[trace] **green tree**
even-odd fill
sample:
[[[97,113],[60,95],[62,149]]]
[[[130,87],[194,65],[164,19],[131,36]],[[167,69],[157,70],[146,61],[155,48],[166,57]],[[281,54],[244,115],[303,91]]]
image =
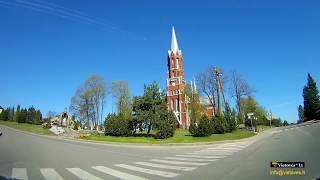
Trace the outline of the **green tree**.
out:
[[[305,117],[304,116],[304,109],[302,105],[299,105],[298,108],[298,116],[299,118],[297,123],[299,124],[300,123],[304,122]]]
[[[144,92],[143,96],[134,97],[133,106],[133,111],[134,119],[136,124],[134,126],[142,129],[142,125],[146,125],[147,133],[149,134],[151,130],[154,123],[160,119],[160,116],[163,111],[166,111],[166,105],[165,98],[162,94],[160,90],[160,88],[155,81],[152,84],[144,86]]]
[[[272,125],[273,126],[278,127],[282,125],[282,122],[280,118],[276,118],[278,119],[272,119],[271,123]]]
[[[226,123],[224,117],[220,115],[215,115],[217,116],[214,116],[212,120],[213,126],[213,131],[211,131],[215,134],[221,134],[225,133],[226,129]]]
[[[189,128],[189,132],[195,137],[203,137],[210,136],[212,134],[213,128],[212,123],[205,114],[200,119],[198,123],[192,123]]]
[[[248,113],[254,113],[254,118],[252,121],[254,125],[254,126],[259,125],[267,125],[268,123],[268,117],[267,119],[268,114],[266,110],[261,106],[259,104],[253,97],[249,96],[248,98],[243,98],[240,100],[241,108],[242,106],[242,111],[245,115],[246,118],[245,123],[246,126],[251,126],[251,121],[247,116]]]
[[[40,125],[42,122],[42,112],[41,114],[40,110],[36,110],[34,114],[34,116],[32,122],[33,124]]]
[[[116,104],[118,113],[119,113],[126,117],[127,118],[131,117],[132,109],[132,101],[128,84],[126,81],[113,81],[112,84],[112,96],[116,98]]]
[[[232,110],[231,109],[228,103],[226,103],[225,108],[224,116],[223,116],[225,120],[226,123],[226,127],[225,132],[231,132],[236,129],[236,114],[235,110],[230,111]]]
[[[108,114],[105,120],[105,124],[104,122],[105,128],[105,135],[118,136],[129,136],[131,133],[131,120],[127,117],[120,113],[121,114],[117,114],[113,113],[112,114]]]
[[[173,136],[177,125],[177,121],[175,116],[172,111],[168,112],[166,109],[166,106],[164,105],[165,108],[161,110],[159,118],[155,123],[155,127],[157,130],[155,137],[157,139],[164,139]]]
[[[0,119],[4,121],[8,121],[9,119],[9,115],[10,109],[8,108],[4,109],[3,109],[1,114],[0,115]]]
[[[10,106],[9,111],[8,120],[10,121],[14,121],[14,117],[15,109],[14,107],[11,108]]]
[[[21,108],[19,104],[18,103],[15,114],[14,115],[14,121],[17,122],[18,122],[19,117],[21,112],[21,109],[19,108]]]
[[[200,100],[199,93],[196,92],[193,88],[191,84],[187,84],[184,91],[184,95],[186,95],[187,99],[186,98],[187,106],[187,107],[189,115],[191,121],[190,124],[198,123],[202,115],[204,114],[205,110],[204,105],[203,107],[200,103]]]
[[[320,118],[320,114],[318,113],[317,113],[319,106],[320,103],[319,92],[317,88],[315,80],[313,79],[309,73],[308,74],[307,83],[304,87],[303,91],[304,105],[304,117],[305,115],[304,121],[307,121]]]
[[[288,126],[289,124],[285,119],[283,122],[283,126]]]
[[[23,108],[22,107],[20,114],[18,118],[18,123],[25,123],[27,118],[27,109]]]
[[[34,119],[35,119],[36,111],[35,113],[35,109],[32,105],[29,109],[28,107],[27,113],[26,120],[27,123],[32,124]]]

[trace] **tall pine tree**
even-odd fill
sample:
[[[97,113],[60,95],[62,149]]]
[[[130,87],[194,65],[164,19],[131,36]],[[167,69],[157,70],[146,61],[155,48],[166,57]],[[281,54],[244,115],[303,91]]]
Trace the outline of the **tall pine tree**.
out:
[[[313,79],[309,73],[308,74],[308,79],[307,83],[304,87],[303,91],[304,105],[304,114],[305,116],[304,121],[307,121],[315,119],[319,119],[319,112],[317,115],[317,113],[319,106],[320,103],[319,92],[317,88],[315,80]]]

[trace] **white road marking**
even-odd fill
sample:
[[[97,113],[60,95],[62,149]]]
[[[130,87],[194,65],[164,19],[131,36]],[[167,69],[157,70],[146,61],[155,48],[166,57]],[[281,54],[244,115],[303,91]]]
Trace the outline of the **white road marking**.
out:
[[[116,164],[115,166],[127,169],[134,171],[145,173],[149,174],[156,175],[164,177],[174,177],[180,175],[176,173],[162,171],[149,169],[145,168],[123,164]]]
[[[285,129],[283,130],[288,131],[290,129]]]
[[[103,180],[99,178],[79,168],[66,168],[66,169],[79,178],[83,180]]]
[[[223,144],[225,145],[221,145],[217,147],[233,147],[244,148],[248,146],[249,145],[244,145],[230,144]]]
[[[12,171],[11,179],[12,178],[24,180],[28,180],[27,171],[27,169],[25,168],[13,168]]]
[[[204,151],[213,152],[237,152],[240,150],[238,149],[239,150],[233,149],[226,149],[216,148],[212,148],[210,149],[206,149],[200,150],[200,152]]]
[[[218,160],[216,159],[202,159],[190,158],[186,158],[172,157],[164,157],[164,159],[178,160],[185,161],[200,162],[212,162]]]
[[[179,164],[186,165],[196,165],[200,166],[203,165],[207,165],[208,163],[190,162],[177,161],[163,160],[157,159],[153,159],[149,161],[164,163],[170,164],[174,164],[179,165]]]
[[[175,156],[181,157],[185,157],[198,158],[213,159],[218,159],[226,157],[227,156],[210,156],[196,155],[177,155]]]
[[[236,151],[243,150],[241,148],[231,147],[217,147],[213,148],[207,148],[210,150],[231,150]]]
[[[188,153],[185,154],[196,155],[227,155],[225,156],[231,155],[234,153],[232,152],[227,152],[215,151],[211,151],[207,150],[209,151],[199,151]]]
[[[93,166],[92,168],[101,172],[105,173],[123,180],[147,180],[147,179],[137,176],[126,173],[119,171],[103,166]]]
[[[63,179],[54,169],[50,168],[41,168],[40,171],[43,176],[46,180],[63,180]]]
[[[191,171],[196,169],[196,167],[192,167],[178,166],[166,165],[162,164],[158,164],[146,162],[134,162],[134,164],[136,164],[140,165],[153,167],[158,168],[168,169],[177,170],[187,171]]]

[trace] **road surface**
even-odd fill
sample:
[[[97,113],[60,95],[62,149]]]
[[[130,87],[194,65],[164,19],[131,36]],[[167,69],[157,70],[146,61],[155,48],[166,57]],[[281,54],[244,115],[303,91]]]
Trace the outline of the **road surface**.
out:
[[[192,146],[159,146],[104,144],[83,142],[53,138],[26,133],[2,126],[0,128],[3,134],[0,138],[0,176],[21,179],[37,180],[44,179],[83,179],[87,180],[112,179],[128,179],[132,180],[139,179],[215,179],[219,180],[240,179],[313,179],[320,176],[320,123],[314,123],[307,126],[274,128],[249,139],[238,141]],[[270,161],[302,161],[306,162],[305,175],[299,176],[282,176],[270,175]]]

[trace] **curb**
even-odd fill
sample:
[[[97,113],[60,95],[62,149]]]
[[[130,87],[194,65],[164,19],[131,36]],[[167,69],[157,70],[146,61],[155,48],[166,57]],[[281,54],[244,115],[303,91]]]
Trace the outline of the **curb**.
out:
[[[230,143],[235,142],[241,142],[257,138],[271,130],[274,128],[268,129],[250,137],[245,138],[241,139],[229,140],[214,141],[210,142],[206,142],[186,143],[173,143],[159,144],[155,144],[149,143],[151,144],[143,143],[123,143],[119,142],[99,141],[91,140],[77,139],[66,137],[54,135],[48,135],[38,134],[31,132],[21,130],[17,129],[4,125],[0,124],[0,126],[3,126],[14,131],[21,133],[40,137],[45,138],[60,140],[64,140],[65,141],[81,143],[88,144],[103,145],[107,146],[128,147],[147,147],[151,148],[160,147],[187,147],[206,146],[216,144]]]

